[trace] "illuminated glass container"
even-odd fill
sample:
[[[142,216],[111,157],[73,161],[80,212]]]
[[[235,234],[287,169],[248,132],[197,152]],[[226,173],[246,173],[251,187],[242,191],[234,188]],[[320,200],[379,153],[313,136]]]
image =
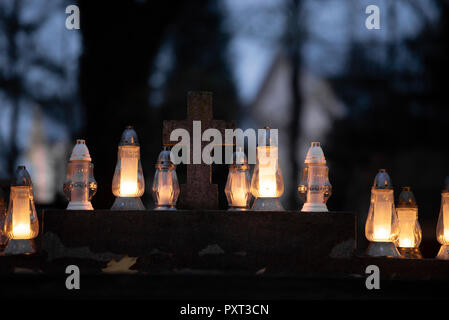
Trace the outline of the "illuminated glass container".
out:
[[[328,210],[326,203],[332,192],[332,187],[328,178],[328,168],[326,165],[326,160],[319,142],[312,142],[307,154],[305,161],[306,166],[303,170],[300,184],[298,187],[298,192],[301,199],[305,202],[301,211],[304,212],[327,212]]]
[[[245,154],[240,147],[233,155],[233,163],[229,167],[229,171],[227,181],[225,188],[225,192],[228,202],[229,210],[236,210],[243,211],[248,210],[249,205],[251,198],[251,181],[249,167],[247,159]]]
[[[118,157],[112,183],[112,191],[116,198],[112,207],[111,210],[146,210],[140,198],[144,194],[145,184],[140,158],[140,147],[136,133],[132,126],[127,126],[121,137],[118,149]]]
[[[4,229],[5,222],[6,220],[7,208],[7,204],[4,195],[3,191],[0,187],[0,255],[2,255],[5,248],[8,243],[9,239],[8,235],[7,234]]]
[[[251,210],[260,211],[280,211],[284,210],[279,200],[280,196],[283,194],[284,188],[283,180],[278,158],[278,144],[275,137],[271,137],[270,131],[270,127],[265,127],[263,133],[258,135],[257,157],[256,164],[253,173],[251,187],[251,192],[255,199]]]
[[[4,229],[10,240],[5,250],[5,254],[30,254],[35,253],[35,244],[33,240],[38,235],[39,229],[39,224],[34,203],[33,190],[32,182],[29,174],[24,166],[18,166],[16,170],[14,178],[11,185],[10,198]]]
[[[449,176],[445,182],[445,187],[441,194],[441,206],[437,225],[436,232],[437,239],[441,246],[436,258],[442,260],[449,260]]]
[[[91,202],[92,197],[94,196],[97,190],[97,184],[94,177],[93,172],[94,165],[91,162],[91,158],[87,147],[84,140],[78,139],[73,149],[69,162],[67,166],[66,177],[63,187],[64,192],[69,200],[67,210],[93,210]]]
[[[399,197],[399,201],[397,207],[397,212],[399,224],[399,234],[396,243],[398,249],[402,257],[406,258],[417,259],[422,258],[419,248],[422,237],[422,231],[418,219],[418,207],[414,196],[409,187],[403,187]]]
[[[366,237],[370,242],[369,246],[367,250],[367,255],[372,256],[401,257],[395,245],[399,232],[399,225],[397,215],[394,204],[394,192],[391,183],[390,177],[384,169],[381,169],[376,176],[371,191],[371,202],[365,226],[365,233]]]
[[[176,203],[179,196],[180,190],[176,172],[176,166],[171,160],[171,152],[165,145],[163,149],[159,154],[155,168],[156,169],[154,177],[152,191],[154,200],[156,205],[155,210],[176,210]]]

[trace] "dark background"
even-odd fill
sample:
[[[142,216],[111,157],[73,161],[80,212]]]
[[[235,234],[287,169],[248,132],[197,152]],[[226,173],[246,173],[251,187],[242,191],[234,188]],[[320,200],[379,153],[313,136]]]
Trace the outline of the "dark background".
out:
[[[449,145],[447,129],[449,112],[447,104],[449,60],[448,35],[449,2],[440,0],[398,1],[318,0],[211,1],[69,1],[61,0],[43,1],[6,0],[0,4],[0,172],[4,187],[17,164],[26,163],[37,189],[36,202],[42,207],[65,208],[66,202],[62,189],[65,166],[76,138],[85,138],[95,165],[95,177],[100,188],[93,200],[94,208],[109,208],[113,201],[111,186],[119,138],[126,125],[133,125],[139,135],[146,190],[143,200],[148,209],[152,207],[151,187],[155,161],[161,148],[162,119],[184,119],[186,115],[186,92],[190,90],[212,91],[214,95],[214,118],[219,119],[236,119],[239,127],[262,128],[266,123],[279,128],[282,141],[281,162],[286,188],[282,201],[287,209],[296,210],[301,207],[295,190],[307,147],[313,140],[321,141],[328,163],[334,192],[327,205],[333,211],[355,211],[359,218],[359,239],[364,246],[364,223],[369,205],[370,188],[378,168],[385,168],[391,176],[397,197],[401,186],[411,186],[419,204],[419,217],[423,231],[422,251],[425,257],[434,257],[438,248],[435,233],[444,178],[448,175]],[[71,4],[80,5],[81,30],[67,30],[65,8]],[[381,30],[367,30],[365,8],[372,3],[380,7]],[[223,191],[228,169],[224,166],[214,166],[214,181],[220,185],[220,207],[227,208]],[[181,167],[178,173],[182,183],[185,179]]]

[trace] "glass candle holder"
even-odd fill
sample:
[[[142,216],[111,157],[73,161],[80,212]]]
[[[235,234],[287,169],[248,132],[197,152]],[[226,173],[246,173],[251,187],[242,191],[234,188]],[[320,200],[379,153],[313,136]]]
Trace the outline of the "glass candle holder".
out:
[[[5,231],[5,224],[7,212],[7,205],[4,193],[2,188],[0,186],[0,255],[2,255],[4,250],[5,249],[7,244],[8,244],[9,238],[6,232]]]
[[[397,215],[394,204],[394,193],[388,173],[383,169],[381,169],[375,178],[371,191],[371,202],[365,226],[365,233],[366,237],[370,242],[369,246],[367,250],[367,256],[401,257],[395,245],[398,237],[399,227]]]
[[[259,211],[280,211],[284,210],[279,200],[280,196],[283,194],[284,188],[283,180],[278,158],[278,144],[275,138],[271,136],[270,127],[267,126],[261,135],[259,132],[259,142],[257,148],[257,158],[253,173],[251,185],[251,192],[255,199],[252,210]]]
[[[93,210],[91,202],[92,197],[94,196],[97,190],[97,184],[94,177],[93,172],[94,165],[91,162],[91,158],[87,147],[84,140],[78,139],[73,149],[66,171],[66,179],[63,186],[63,190],[69,201],[67,208],[67,210]]]
[[[437,239],[441,246],[436,258],[442,260],[449,260],[449,176],[445,182],[445,187],[441,194],[441,204],[438,221],[437,225],[436,232]]]
[[[230,210],[244,211],[248,209],[251,198],[251,183],[249,167],[246,155],[241,148],[237,148],[239,149],[233,154],[233,163],[229,167],[229,171],[225,188],[225,193],[227,198],[229,209]]]
[[[35,244],[33,240],[38,235],[39,229],[39,224],[35,207],[34,202],[32,181],[29,174],[24,166],[18,166],[16,170],[14,178],[11,185],[10,198],[5,224],[5,232],[10,239],[4,253],[8,255],[25,254],[31,254],[36,252]]]
[[[122,135],[118,149],[118,157],[112,183],[112,191],[116,198],[112,207],[111,210],[146,210],[140,198],[144,194],[145,184],[140,158],[140,147],[136,133],[132,126],[127,126]]]
[[[399,232],[396,245],[402,257],[406,258],[417,259],[422,258],[419,248],[422,237],[422,231],[418,219],[418,207],[414,196],[410,188],[411,187],[403,187],[399,196],[399,200],[397,208],[397,212],[399,224]]]
[[[154,177],[152,191],[154,200],[156,205],[155,210],[176,210],[176,203],[178,199],[180,191],[179,185],[176,172],[176,166],[171,160],[171,152],[168,147],[164,146],[163,150],[159,154],[155,168],[156,169]]]
[[[330,196],[332,191],[332,187],[328,178],[328,168],[326,165],[325,157],[319,142],[312,142],[307,154],[305,161],[307,167],[303,169],[300,185],[298,187],[298,192],[301,199],[305,202],[301,211],[304,212],[329,212],[326,203]]]

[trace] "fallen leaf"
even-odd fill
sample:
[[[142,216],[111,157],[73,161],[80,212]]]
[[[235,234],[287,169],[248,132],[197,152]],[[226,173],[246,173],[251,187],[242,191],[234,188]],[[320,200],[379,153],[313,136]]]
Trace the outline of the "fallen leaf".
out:
[[[126,254],[123,258],[118,261],[114,260],[116,259],[111,259],[108,263],[106,268],[102,269],[102,272],[107,273],[125,273],[132,274],[137,272],[137,270],[130,270],[129,268],[135,264],[137,260],[137,257],[128,257]]]

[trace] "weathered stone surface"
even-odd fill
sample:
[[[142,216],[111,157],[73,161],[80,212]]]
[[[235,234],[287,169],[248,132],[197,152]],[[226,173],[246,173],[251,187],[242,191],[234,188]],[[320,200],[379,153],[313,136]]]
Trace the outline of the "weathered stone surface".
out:
[[[312,269],[325,263],[336,252],[334,248],[339,246],[338,256],[350,257],[355,247],[355,232],[356,220],[354,214],[344,213],[255,212],[201,211],[159,211],[135,212],[103,211],[99,210],[90,212],[76,211],[48,211],[44,213],[43,249],[52,259],[61,258],[93,259],[104,262],[108,257],[117,259],[124,255],[131,257],[139,257],[136,264],[141,271],[170,271],[188,269],[256,272],[263,268],[272,271],[290,271]]]
[[[332,213],[260,212],[234,213],[222,211],[133,212],[107,211],[46,211],[42,218],[42,251],[36,256],[0,257],[0,272],[17,273],[30,272],[63,275],[67,265],[74,264],[80,267],[84,275],[111,272],[172,275],[168,279],[182,275],[216,275],[235,279],[236,274],[251,277],[288,275],[296,277],[305,275],[310,286],[315,288],[334,276],[342,279],[339,283],[348,285],[360,278],[360,291],[367,292],[364,286],[365,272],[367,265],[378,265],[384,291],[388,282],[392,288],[401,283],[412,286],[449,280],[449,262],[432,259],[417,260],[362,257],[352,255],[355,242],[355,216],[347,213]],[[138,280],[127,278],[127,285],[133,287]],[[350,295],[358,296],[353,290]]]

